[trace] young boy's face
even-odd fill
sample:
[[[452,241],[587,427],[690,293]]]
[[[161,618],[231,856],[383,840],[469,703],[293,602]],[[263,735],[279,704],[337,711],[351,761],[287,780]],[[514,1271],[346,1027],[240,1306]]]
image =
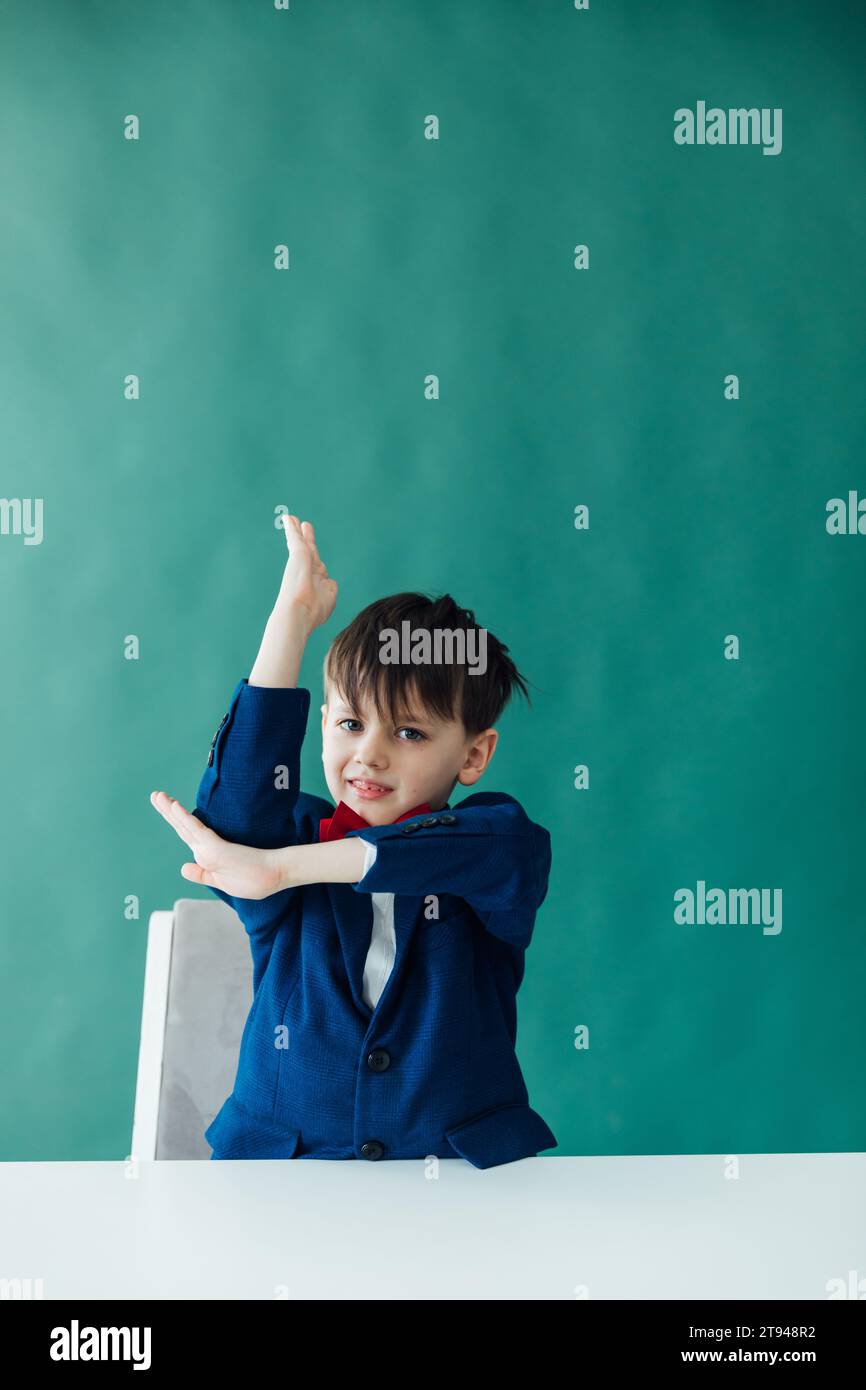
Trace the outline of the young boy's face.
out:
[[[435,811],[447,804],[456,781],[468,786],[478,781],[492,756],[499,734],[491,728],[471,738],[459,719],[444,721],[429,714],[416,699],[408,712],[414,717],[398,725],[379,719],[370,701],[362,709],[350,710],[332,683],[328,682],[328,702],[322,705],[323,764],[328,787],[335,806],[341,799],[372,825],[386,825],[425,801]]]

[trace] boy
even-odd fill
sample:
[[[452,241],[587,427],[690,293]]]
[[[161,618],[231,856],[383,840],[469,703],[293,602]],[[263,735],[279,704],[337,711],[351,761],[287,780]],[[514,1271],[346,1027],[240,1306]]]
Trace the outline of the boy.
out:
[[[311,695],[297,684],[306,639],[334,610],[337,588],[319,557],[312,525],[289,515],[285,530],[290,553],[277,600],[249,679],[239,681],[212,744],[193,815],[161,791],[150,800],[196,855],[181,874],[208,887],[236,910],[249,936],[253,961],[253,1004],[243,1032],[234,1089],[205,1133],[215,1158],[464,1158],[480,1169],[510,1162],[558,1145],[552,1130],[531,1106],[516,1055],[516,998],[537,910],[547,893],[551,837],[506,793],[474,793],[451,810],[448,799],[456,783],[474,787],[488,766],[498,738],[494,725],[515,686],[527,690],[505,647],[485,631],[484,670],[449,663],[415,664],[383,661],[385,634],[409,622],[411,631],[476,637],[473,616],[447,596],[432,602],[418,594],[399,594],[370,605],[333,642],[325,660],[322,728],[324,773],[336,812],[325,800],[299,791],[299,762]]]

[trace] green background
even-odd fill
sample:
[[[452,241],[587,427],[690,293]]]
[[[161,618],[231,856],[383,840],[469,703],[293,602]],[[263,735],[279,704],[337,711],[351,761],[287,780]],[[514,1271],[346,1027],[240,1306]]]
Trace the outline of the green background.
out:
[[[864,538],[826,534],[826,501],[866,485],[864,469],[864,13],[849,3],[595,3],[443,3],[207,3],[6,4],[0,22],[3,496],[44,498],[44,543],[0,535],[3,769],[1,1158],[120,1159],[130,1148],[148,913],[201,891],[179,877],[186,850],[148,803],[160,786],[190,807],[233,685],[249,674],[286,557],[273,512],[281,504],[315,523],[322,555],[341,588],[335,617],[312,641],[302,675],[317,710],[326,642],[373,598],[405,589],[450,593],[508,645],[534,695],[509,709],[483,790],[508,790],[553,836],[553,871],[519,995],[518,1051],[533,1103],[560,1139],[556,1154],[839,1151],[866,1149],[863,862]],[[784,929],[676,925],[673,892],[701,878],[710,886],[782,888]],[[783,108],[783,148],[676,146],[675,109],[707,105]],[[326,796],[318,721],[310,715],[303,789]],[[141,400],[124,400],[124,377],[140,374]],[[590,246],[590,269],[573,269],[575,244]],[[740,661],[723,659],[726,634],[739,635]],[[590,505],[590,530],[573,528],[576,504]],[[140,116],[141,139],[122,138],[127,114]],[[739,374],[740,400],[723,398],[726,374]],[[424,399],[426,374],[439,374],[441,399]],[[576,764],[590,766],[589,790],[573,789]],[[290,246],[290,270],[272,267],[278,243]],[[123,659],[128,633],[140,637],[140,660]],[[126,895],[139,895],[140,920],[124,918]],[[429,113],[441,120],[439,141],[423,138]],[[577,1026],[589,1026],[590,1049],[574,1049]]]

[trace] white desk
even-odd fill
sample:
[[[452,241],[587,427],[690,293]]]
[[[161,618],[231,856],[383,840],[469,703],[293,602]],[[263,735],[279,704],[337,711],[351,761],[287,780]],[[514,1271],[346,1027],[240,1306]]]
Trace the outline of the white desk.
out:
[[[708,1299],[828,1299],[827,1280],[866,1279],[866,1154],[808,1155],[741,1155],[739,1179],[725,1180],[723,1156],[535,1158],[480,1171],[460,1160],[442,1160],[437,1180],[426,1179],[423,1161],[214,1161],[141,1163],[0,1163],[0,1276],[43,1280],[43,1298],[292,1299]]]

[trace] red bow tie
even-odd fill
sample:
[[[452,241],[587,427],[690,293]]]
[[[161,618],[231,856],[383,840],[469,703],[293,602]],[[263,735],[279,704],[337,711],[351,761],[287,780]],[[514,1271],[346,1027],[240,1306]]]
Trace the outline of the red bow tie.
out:
[[[319,841],[323,842],[343,838],[348,831],[370,826],[370,823],[342,800],[340,800],[333,816],[319,820]],[[429,812],[431,808],[428,803],[422,803],[396,818],[395,823],[421,813]]]

